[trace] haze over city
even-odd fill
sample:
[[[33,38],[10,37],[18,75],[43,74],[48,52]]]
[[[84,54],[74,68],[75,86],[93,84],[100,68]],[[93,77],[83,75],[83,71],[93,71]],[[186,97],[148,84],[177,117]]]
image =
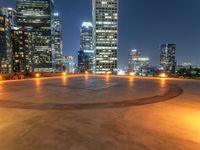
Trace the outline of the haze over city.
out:
[[[190,0],[192,1],[185,0],[179,1],[181,0],[124,0],[119,2],[119,65],[127,66],[128,60],[128,50],[133,49],[137,49],[141,51],[145,56],[149,56],[152,65],[159,64],[159,60],[160,50],[159,46],[163,43],[176,43],[177,47],[176,51],[178,64],[191,61],[194,64],[200,64],[200,43],[199,45],[200,37],[200,13],[199,9],[200,5],[200,0]],[[91,0],[55,0],[55,8],[60,14],[62,18],[62,22],[63,42],[64,47],[63,50],[65,55],[72,55],[76,61],[77,58],[77,53],[79,49],[80,43],[80,26],[83,21],[92,21],[92,5]],[[15,0],[0,0],[0,6],[6,6],[15,8]]]

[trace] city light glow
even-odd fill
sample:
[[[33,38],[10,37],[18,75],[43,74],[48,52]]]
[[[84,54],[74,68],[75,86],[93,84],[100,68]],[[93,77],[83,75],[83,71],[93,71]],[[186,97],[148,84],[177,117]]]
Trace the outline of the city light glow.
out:
[[[161,73],[159,76],[163,78],[167,78],[167,77],[166,73]]]
[[[106,72],[106,75],[110,75],[111,73],[110,72]]]
[[[63,72],[62,75],[65,76],[68,74],[65,72]]]
[[[85,71],[85,74],[88,74],[88,71]]]
[[[39,79],[40,75],[38,72],[35,76],[36,76],[37,79],[38,77]]]
[[[126,72],[123,70],[119,70],[118,73],[118,75],[122,75],[120,76],[125,75],[126,75]]]
[[[129,75],[131,76],[135,76],[135,73],[134,72],[130,72]]]

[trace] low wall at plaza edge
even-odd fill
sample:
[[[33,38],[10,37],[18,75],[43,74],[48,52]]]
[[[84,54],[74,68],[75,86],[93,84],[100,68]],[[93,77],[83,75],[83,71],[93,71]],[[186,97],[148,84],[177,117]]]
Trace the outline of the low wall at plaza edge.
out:
[[[21,80],[31,78],[46,77],[52,77],[61,76],[64,74],[60,73],[47,73],[39,72],[36,72],[32,73],[16,73],[4,74],[0,74],[0,80]]]

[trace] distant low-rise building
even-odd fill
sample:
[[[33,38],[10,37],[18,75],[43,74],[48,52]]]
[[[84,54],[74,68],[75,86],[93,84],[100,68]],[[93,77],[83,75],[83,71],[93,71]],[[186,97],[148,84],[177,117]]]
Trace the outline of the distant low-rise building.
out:
[[[64,56],[63,61],[63,67],[64,69],[63,70],[68,73],[74,73],[75,71],[75,64],[72,56]]]
[[[140,52],[134,49],[135,50],[130,50],[129,55],[128,72],[133,72],[136,74],[134,75],[146,76],[148,74],[148,70],[150,61],[149,57],[146,57],[142,56]]]

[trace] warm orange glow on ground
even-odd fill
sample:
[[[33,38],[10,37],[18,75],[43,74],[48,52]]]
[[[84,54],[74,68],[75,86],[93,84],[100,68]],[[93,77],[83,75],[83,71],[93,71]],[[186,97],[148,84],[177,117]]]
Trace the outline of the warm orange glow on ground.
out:
[[[193,129],[194,129],[200,133],[200,111],[198,110],[194,111],[193,112],[189,114],[189,113],[185,115],[185,124],[187,124]],[[199,137],[200,139],[200,134]]]
[[[166,80],[168,79],[164,78],[161,78],[160,80],[160,84],[161,88],[164,88],[166,85]]]
[[[66,75],[64,78],[63,76],[62,83],[65,87],[66,86],[67,86],[68,77],[67,79]]]
[[[107,75],[108,74],[104,75],[105,77],[106,83],[109,83],[110,81],[110,75],[109,74]]]
[[[2,80],[2,76],[0,76],[0,82]]]
[[[133,81],[134,83],[134,78],[132,77],[130,77],[129,82],[129,86],[131,86],[131,88],[134,84]]]

